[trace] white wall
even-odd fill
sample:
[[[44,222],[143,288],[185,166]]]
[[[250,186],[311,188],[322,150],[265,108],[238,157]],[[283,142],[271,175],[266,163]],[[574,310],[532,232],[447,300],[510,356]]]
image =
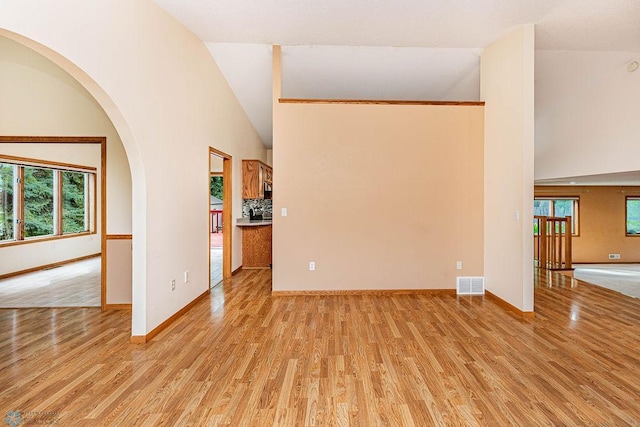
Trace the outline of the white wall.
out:
[[[485,101],[484,200],[484,270],[487,290],[524,312],[533,311],[533,256],[532,217],[533,207],[534,83],[534,25],[525,25],[485,48],[481,58],[481,98]]]
[[[88,6],[73,0],[44,1],[24,0],[0,2],[0,29],[11,31],[5,33],[52,59],[82,83],[107,112],[122,140],[131,165],[133,188],[133,312],[132,335],[145,335],[208,289],[208,223],[209,145],[233,156],[233,212],[241,212],[241,158],[266,158],[264,147],[203,43],[150,0],[95,0]],[[239,265],[241,247],[234,229],[233,265]],[[181,279],[185,270],[190,270],[190,283],[184,284]],[[171,279],[177,279],[177,289],[171,292]]]
[[[112,203],[107,205],[108,232],[113,234],[124,233],[131,233],[131,180],[129,166],[120,137],[102,108],[90,94],[72,77],[65,71],[41,55],[12,40],[0,36],[0,109],[0,134],[15,136],[105,136],[107,140],[107,181],[108,197]]]
[[[640,52],[536,51],[535,138],[535,179],[544,179],[639,170],[640,145],[638,139],[640,108],[640,70],[631,73],[627,71],[627,64],[633,60],[640,60]]]
[[[107,200],[108,234],[131,234],[131,179],[128,164],[122,143],[111,122],[95,99],[70,75],[45,57],[14,41],[0,36],[0,131],[0,135],[25,136],[105,136],[107,140]],[[100,253],[101,213],[100,200],[101,188],[100,145],[38,144],[1,144],[0,153],[97,167],[97,235],[0,248],[0,274],[10,273],[92,254]]]

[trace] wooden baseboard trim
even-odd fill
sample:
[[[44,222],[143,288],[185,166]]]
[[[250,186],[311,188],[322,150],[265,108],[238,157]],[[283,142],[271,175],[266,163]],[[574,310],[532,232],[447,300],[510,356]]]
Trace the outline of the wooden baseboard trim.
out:
[[[417,100],[363,100],[341,99],[308,99],[286,98],[279,98],[278,102],[282,104],[289,104],[293,103],[300,104],[370,104],[393,105],[425,105],[448,106],[485,106],[485,101],[439,101]]]
[[[130,338],[130,342],[133,344],[144,344],[149,341],[158,334],[165,329],[176,320],[187,312],[195,305],[210,294],[210,289],[208,289],[177,312],[171,316],[147,334],[145,335],[132,335]]]
[[[132,335],[130,338],[130,343],[133,344],[145,344],[147,341],[147,337],[143,335],[141,336]]]
[[[108,234],[105,236],[107,240],[132,240],[132,234]]]
[[[381,289],[377,290],[326,290],[304,291],[272,291],[271,295],[274,297],[301,296],[326,296],[349,295],[362,295],[385,296],[401,295],[420,294],[442,294],[455,295],[456,291],[455,289]]]
[[[515,314],[524,319],[531,319],[535,318],[535,311],[527,312],[521,311],[521,310],[499,297],[489,291],[485,291],[485,296],[490,299],[498,305]]]
[[[81,261],[92,258],[97,257],[101,255],[101,253],[92,254],[67,260],[49,264],[14,272],[5,274],[0,276],[0,280],[13,277],[24,274],[40,271],[57,267],[72,263]]]
[[[241,264],[237,269],[233,270],[232,275],[233,276],[237,274],[241,271],[242,271],[243,267]]]
[[[132,308],[132,304],[106,304],[105,309],[108,310],[131,310]]]

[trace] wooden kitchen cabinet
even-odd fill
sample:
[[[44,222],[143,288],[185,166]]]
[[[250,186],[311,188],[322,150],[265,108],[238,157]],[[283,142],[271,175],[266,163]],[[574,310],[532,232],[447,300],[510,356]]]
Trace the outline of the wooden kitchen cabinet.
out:
[[[273,183],[273,179],[272,177],[273,173],[272,172],[272,168],[268,166],[266,166],[265,171],[265,182],[269,184],[271,184]]]
[[[249,226],[242,227],[243,258],[242,265],[243,268],[270,268],[272,261],[272,225]]]
[[[258,160],[243,160],[242,163],[243,167],[242,170],[243,190],[242,195],[243,199],[259,199],[265,197],[265,185],[266,183],[269,190],[272,188],[272,180],[273,172],[271,167],[264,163]]]

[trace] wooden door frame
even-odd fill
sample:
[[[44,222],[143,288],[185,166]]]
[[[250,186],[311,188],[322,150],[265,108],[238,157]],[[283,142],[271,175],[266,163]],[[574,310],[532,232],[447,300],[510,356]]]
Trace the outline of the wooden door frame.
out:
[[[232,156],[227,154],[212,147],[209,147],[209,156],[207,177],[208,181],[207,188],[207,206],[210,207],[210,187],[211,165],[211,156],[213,155],[223,160],[223,169],[222,173],[223,181],[223,207],[222,220],[223,224],[222,228],[223,234],[223,279],[231,278],[232,274],[232,212]],[[210,216],[209,207],[207,213],[209,233],[208,246],[207,250],[209,261],[209,282],[211,275],[211,267]],[[211,282],[208,286],[211,287]]]
[[[101,219],[100,226],[101,230],[100,234],[101,244],[101,309],[106,311],[106,264],[107,260],[106,247],[107,202],[106,197],[106,191],[107,155],[106,157],[107,142],[106,137],[75,137],[53,136],[0,136],[0,143],[39,144],[100,144],[101,148],[101,174],[99,179],[101,180],[101,192],[100,196],[101,204]]]

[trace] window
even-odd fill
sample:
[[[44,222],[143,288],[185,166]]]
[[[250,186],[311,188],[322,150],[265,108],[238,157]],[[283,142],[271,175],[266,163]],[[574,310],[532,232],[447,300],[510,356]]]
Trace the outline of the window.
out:
[[[62,234],[88,231],[88,221],[89,213],[87,208],[88,178],[86,173],[66,171],[61,172],[62,180]]]
[[[9,157],[0,157],[0,243],[16,242],[94,232],[94,218],[95,208],[89,201],[95,202],[96,169],[82,166],[64,165],[38,160]]]
[[[534,200],[534,216],[540,216],[561,217],[572,216],[572,235],[578,235],[578,213],[579,197],[560,197],[556,198],[540,197],[536,197]],[[534,226],[534,233],[538,235],[537,222]]]
[[[629,236],[640,236],[640,197],[626,197],[626,234]]]

